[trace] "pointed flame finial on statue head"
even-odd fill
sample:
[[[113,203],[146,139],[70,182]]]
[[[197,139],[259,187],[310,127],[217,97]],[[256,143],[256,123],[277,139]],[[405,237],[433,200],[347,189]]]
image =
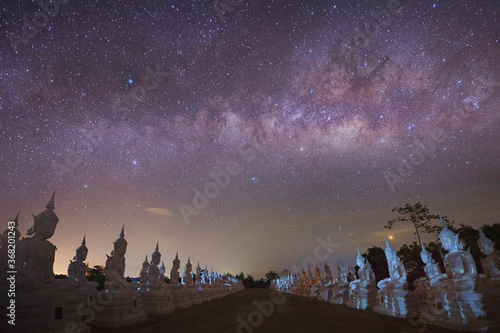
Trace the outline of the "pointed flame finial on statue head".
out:
[[[15,226],[16,228],[18,227],[18,223],[20,212],[21,211],[19,211],[16,216],[14,220],[13,221],[15,222]]]
[[[174,260],[172,261],[175,263],[180,264],[180,261],[178,257],[178,251],[176,251],[176,255]]]
[[[121,245],[127,245],[127,242],[124,237],[125,236],[124,231],[124,225],[123,225],[121,230],[119,238],[114,242],[115,246],[115,248]]]
[[[155,258],[158,257],[157,262],[158,264],[161,255],[159,251],[159,242],[157,241],[156,247],[154,252],[152,254],[152,261],[155,261]]]
[[[41,225],[45,225],[48,223],[58,224],[59,220],[58,216],[54,213],[55,205],[54,207],[55,190],[46,206],[46,210],[37,215],[38,216],[33,215],[34,219],[34,225],[27,231],[27,235],[32,235],[36,233],[39,229]],[[44,236],[50,238],[54,234]]]
[[[443,238],[452,237],[454,237],[459,236],[450,230],[445,222],[441,216],[439,214],[440,222],[442,229],[438,236],[441,240],[441,242]]]
[[[52,195],[49,201],[46,206],[46,209],[54,210],[55,208],[54,202],[55,198],[55,190],[54,190]]]
[[[81,246],[76,249],[77,253],[79,251],[83,251],[88,252],[88,250],[86,246],[86,235],[84,235],[81,245]]]

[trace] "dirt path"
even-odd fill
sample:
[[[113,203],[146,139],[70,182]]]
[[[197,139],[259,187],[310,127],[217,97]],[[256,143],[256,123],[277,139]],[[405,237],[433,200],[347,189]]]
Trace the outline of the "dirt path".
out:
[[[224,333],[295,332],[299,333],[314,332],[356,333],[361,332],[373,333],[420,332],[428,333],[443,332],[452,332],[434,327],[425,327],[421,324],[415,323],[411,324],[409,319],[399,319],[382,316],[369,311],[354,310],[344,306],[330,304],[312,299],[285,294],[271,294],[271,290],[263,289],[246,289],[240,292],[206,303],[186,309],[180,309],[169,315],[163,316],[149,317],[147,321],[129,327],[112,330],[92,327],[92,333],[128,332],[141,333],[157,332]],[[258,303],[262,309],[260,313],[254,302]]]

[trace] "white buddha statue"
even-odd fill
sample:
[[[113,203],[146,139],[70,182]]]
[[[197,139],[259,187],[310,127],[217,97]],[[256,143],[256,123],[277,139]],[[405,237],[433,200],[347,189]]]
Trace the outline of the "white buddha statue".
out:
[[[481,228],[479,228],[480,237],[478,240],[478,246],[481,252],[485,257],[481,259],[481,264],[485,274],[486,278],[491,279],[500,279],[500,251],[496,250],[493,242],[488,238],[484,234]]]
[[[198,284],[202,283],[202,277],[201,268],[199,262],[198,263],[196,269],[196,283]]]
[[[86,277],[87,270],[89,265],[84,263],[87,257],[88,251],[86,244],[86,238],[85,234],[82,241],[81,246],[76,249],[76,254],[72,262],[70,259],[70,263],[68,267],[68,278],[76,281],[82,285],[91,285],[95,287],[99,286],[97,282],[89,282]]]
[[[348,281],[348,273],[346,269],[344,264],[339,255],[337,263],[337,271],[338,279],[339,283],[347,283]]]
[[[427,288],[440,288],[444,287],[444,282],[440,282],[448,277],[446,274],[441,272],[439,266],[432,258],[431,254],[426,251],[424,243],[422,245],[422,250],[420,255],[422,260],[425,265],[424,270],[426,276],[419,279],[414,282],[416,287],[423,286]]]
[[[175,285],[180,284],[179,277],[180,279],[178,270],[180,267],[180,261],[178,258],[178,252],[176,252],[176,256],[174,260],[173,261],[173,266],[170,273],[170,280],[171,278],[170,284]]]
[[[148,276],[147,272],[149,265],[147,254],[144,261],[142,264],[142,268],[139,275],[139,286],[138,290],[142,292],[144,292],[148,290],[147,286]]]
[[[403,289],[406,290],[408,286],[407,283],[407,275],[406,270],[404,266],[400,261],[400,259],[397,255],[396,250],[392,248],[387,238],[386,239],[386,246],[385,253],[387,261],[389,272],[389,277],[382,280],[377,283],[377,287],[382,290],[391,289],[395,289],[399,290]]]
[[[215,285],[215,283],[216,283],[214,274],[213,267],[211,267],[210,278],[210,283],[211,285]]]
[[[186,264],[183,276],[184,283],[187,284],[192,284],[194,283],[192,275],[192,265],[190,261],[190,257],[188,257],[188,260]]]
[[[356,276],[355,269],[349,262],[347,270],[348,276],[348,282],[352,282],[352,281],[356,280]]]
[[[312,273],[309,266],[308,267],[306,274],[306,283],[310,285],[311,284],[312,284],[314,280],[312,274]]]
[[[121,231],[120,236],[114,243],[114,248],[109,257],[107,254],[107,258],[105,266],[105,288],[108,290],[115,291],[133,289],[134,285],[128,282],[124,276],[125,268],[125,257],[127,246],[127,242],[124,237],[124,225]]]
[[[314,275],[313,284],[315,284],[316,285],[321,283],[322,282],[322,278],[320,270],[317,264],[318,263],[316,263],[314,271]]]
[[[151,261],[147,269],[147,285],[148,289],[154,290],[161,289],[164,285],[164,278],[165,277],[161,278],[160,270],[158,266],[161,260],[161,255],[159,251],[158,241],[156,247],[151,257]]]
[[[358,249],[358,255],[356,259],[357,264],[359,268],[358,273],[358,279],[353,281],[349,284],[351,291],[359,288],[364,288],[370,285],[375,285],[375,277],[372,269],[370,263],[368,263],[366,259],[361,255],[359,248]]]
[[[163,259],[161,264],[159,272],[160,272],[160,274],[159,279],[165,282],[165,274],[166,270]]]
[[[46,240],[52,237],[59,221],[59,219],[54,212],[54,201],[55,191],[54,193],[46,206],[46,210],[34,217],[34,225],[27,231],[27,235],[33,237],[21,239],[16,245],[16,266],[18,269],[18,275],[15,283],[20,287],[19,289],[28,291],[42,289],[46,288],[48,283],[52,282],[55,278],[53,271],[53,266],[56,248],[52,243]]]
[[[209,279],[207,266],[205,266],[205,268],[202,274],[202,283],[205,284],[209,284]]]
[[[444,280],[443,281],[447,289],[461,291],[472,291],[475,289],[477,273],[475,263],[471,254],[463,249],[463,247],[459,240],[459,235],[448,229],[447,226],[441,218],[442,231],[438,235],[444,249],[449,252],[444,256],[444,263],[448,279]]]
[[[325,263],[324,267],[325,275],[325,279],[324,279],[326,284],[329,284],[333,282],[333,278],[331,270],[329,266]]]

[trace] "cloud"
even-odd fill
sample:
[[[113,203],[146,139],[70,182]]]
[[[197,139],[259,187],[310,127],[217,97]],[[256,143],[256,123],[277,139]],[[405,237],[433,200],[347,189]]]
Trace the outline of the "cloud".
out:
[[[155,207],[149,207],[145,208],[146,211],[151,213],[157,215],[164,217],[172,216],[176,216],[174,213],[169,210],[163,208]]]

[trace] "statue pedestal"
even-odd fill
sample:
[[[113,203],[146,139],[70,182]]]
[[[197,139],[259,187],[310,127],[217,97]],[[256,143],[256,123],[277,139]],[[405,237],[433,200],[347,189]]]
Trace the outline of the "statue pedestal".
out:
[[[215,290],[214,292],[214,287],[208,283],[204,285],[204,291],[208,296],[211,299],[209,300],[213,300],[216,299]]]
[[[91,329],[84,320],[84,314],[76,311],[81,302],[75,290],[60,292],[47,289],[48,290],[25,292],[16,292],[15,298],[15,326],[8,324],[9,317],[3,314],[11,310],[7,309],[9,305],[7,295],[7,291],[2,290],[2,295],[0,303],[2,309],[1,313],[3,318],[0,324],[0,331],[7,332],[11,330],[18,332],[40,332],[61,333],[70,331],[86,333],[90,333]],[[55,284],[60,281],[54,281]]]
[[[198,304],[202,304],[203,303],[203,299],[202,299],[198,289],[194,283],[189,283],[191,284],[185,284],[186,290],[188,291],[187,294],[188,294],[191,301],[192,305]]]
[[[133,290],[102,291],[97,295],[99,308],[97,307],[95,319],[91,321],[91,325],[96,326],[117,328],[132,325],[138,323],[147,319],[147,315],[143,307],[143,302],[142,295],[137,290],[131,289]],[[97,311],[101,309],[102,307],[102,311]]]
[[[375,285],[361,286],[357,285],[359,287],[349,290],[349,298],[345,304],[349,307],[359,309],[372,309],[376,302],[377,293],[377,289]]]
[[[373,307],[372,311],[388,316],[403,318],[407,317],[411,311],[409,311],[409,307],[414,308],[413,303],[412,293],[406,290],[402,289],[385,289],[377,291],[377,305]],[[410,302],[406,301],[410,299]]]
[[[218,299],[222,297],[222,289],[220,285],[216,285],[212,287],[211,290],[212,291],[214,292],[215,299]]]
[[[486,321],[488,328],[489,332],[500,332],[500,279],[478,279],[477,282],[477,286],[476,291],[481,294],[482,294],[483,298],[482,297],[483,310],[486,314]]]
[[[307,296],[311,298],[318,298],[321,286],[320,282],[319,284],[312,283],[310,287],[310,292]]]
[[[202,284],[197,284],[196,287],[198,290],[203,301],[204,302],[208,302],[212,299],[211,298],[209,290],[206,285]]]
[[[333,286],[333,287],[331,296],[328,301],[329,303],[336,304],[346,304],[346,303],[349,299],[349,284],[347,283],[338,283]]]
[[[486,330],[487,325],[484,319],[485,313],[482,309],[483,305],[481,301],[482,295],[474,291],[461,291],[441,289],[432,289],[426,295],[426,304],[420,318],[424,320],[429,324],[459,331],[481,332]]]
[[[171,291],[164,285],[161,289],[153,289],[146,291],[142,293],[143,301],[143,307],[147,314],[158,315],[162,315],[171,313],[175,311],[175,306],[172,300]]]
[[[302,289],[302,294],[298,296],[309,297],[311,293],[311,285],[309,284],[305,284],[303,288]]]
[[[334,287],[330,283],[324,286],[321,286],[318,290],[317,295],[318,293],[317,299],[320,301],[328,302],[331,298],[333,294],[333,289]]]
[[[172,297],[172,300],[176,308],[180,309],[185,308],[191,307],[192,305],[188,291],[183,285],[179,284],[170,284],[170,289]]]

